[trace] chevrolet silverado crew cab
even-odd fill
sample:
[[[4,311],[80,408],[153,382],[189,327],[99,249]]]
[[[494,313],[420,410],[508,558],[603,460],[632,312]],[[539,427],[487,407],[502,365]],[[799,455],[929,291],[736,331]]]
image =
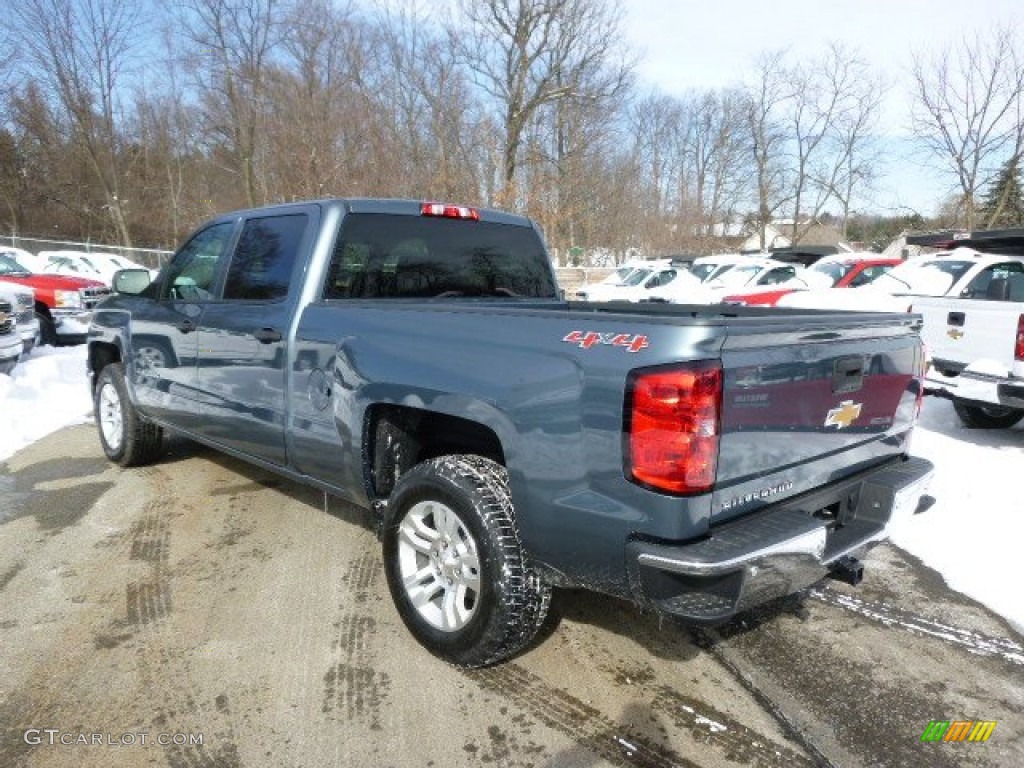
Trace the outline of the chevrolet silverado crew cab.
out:
[[[923,353],[916,316],[722,307],[572,303],[561,300],[548,253],[531,220],[501,212],[427,202],[352,199],[319,201],[232,213],[213,220],[189,238],[152,283],[144,270],[116,274],[115,294],[96,307],[89,333],[88,361],[100,442],[110,460],[129,467],[158,459],[164,430],[174,431],[372,510],[382,539],[383,566],[398,613],[421,645],[455,665],[480,666],[503,660],[527,646],[544,620],[553,586],[583,587],[623,597],[693,623],[714,623],[834,573],[855,582],[862,571],[854,556],[884,537],[893,518],[915,512],[933,467],[907,453],[922,394]]]

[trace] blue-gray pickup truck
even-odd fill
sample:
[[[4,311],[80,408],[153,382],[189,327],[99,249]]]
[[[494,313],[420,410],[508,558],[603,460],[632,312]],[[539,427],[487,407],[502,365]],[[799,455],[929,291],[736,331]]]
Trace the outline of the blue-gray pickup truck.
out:
[[[97,307],[88,336],[88,363],[101,445],[109,459],[127,467],[155,461],[167,429],[373,510],[382,541],[383,564],[395,605],[411,633],[431,652],[459,666],[481,666],[504,660],[529,644],[545,619],[552,587],[583,587],[625,598],[692,623],[715,623],[832,574],[856,583],[862,571],[856,556],[883,538],[894,518],[917,512],[933,466],[908,452],[922,394],[923,353],[916,316],[745,307],[566,303],[561,297],[543,240],[531,220],[498,211],[411,201],[353,199],[310,202],[231,213],[207,223],[186,241],[152,283],[140,270],[117,273],[114,294]]]

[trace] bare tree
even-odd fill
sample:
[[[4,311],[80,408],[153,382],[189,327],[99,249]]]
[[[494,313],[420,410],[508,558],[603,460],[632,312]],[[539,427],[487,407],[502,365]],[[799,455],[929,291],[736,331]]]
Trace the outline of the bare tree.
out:
[[[828,71],[836,89],[843,78],[850,82],[831,131],[829,155],[831,159],[831,166],[819,172],[817,182],[831,192],[841,208],[841,234],[844,239],[848,237],[848,229],[854,199],[871,187],[881,160],[881,153],[875,137],[882,101],[889,88],[885,77],[871,70],[864,58],[844,55],[843,59],[832,59],[839,67]]]
[[[683,154],[685,150],[680,136],[685,132],[685,116],[683,106],[677,98],[658,93],[648,93],[631,105],[627,118],[628,134],[631,138],[633,173],[637,178],[637,191],[627,199],[636,208],[633,226],[639,230],[645,250],[660,250],[667,247],[671,239],[673,225],[677,225],[683,213],[685,162]]]
[[[752,220],[758,231],[761,251],[767,249],[766,230],[778,211],[789,201],[787,194],[787,165],[785,161],[787,134],[783,127],[784,112],[794,95],[792,80],[785,64],[786,51],[762,53],[756,60],[754,79],[748,83],[745,89],[747,131],[750,143],[756,210]]]
[[[1024,122],[1021,118],[1024,95],[1024,67],[1019,38],[1013,26],[992,27],[989,33],[970,36],[932,56],[915,53],[912,71],[914,88],[912,115],[913,131],[927,154],[942,164],[955,181],[961,203],[964,224],[970,230],[975,224],[976,200],[979,190],[993,181],[1001,165],[1011,159],[1020,159],[1024,145]]]
[[[483,178],[487,163],[480,153],[489,143],[479,128],[482,121],[479,104],[471,90],[468,73],[458,51],[444,34],[421,18],[414,2],[385,13],[379,20],[377,35],[382,56],[377,102],[381,111],[389,115],[396,148],[403,158],[402,183],[408,185],[408,193],[471,201],[486,199]]]
[[[268,67],[266,90],[267,109],[262,118],[266,131],[267,159],[270,193],[273,198],[321,197],[327,194],[342,194],[360,173],[360,141],[355,140],[361,131],[367,133],[367,106],[361,80],[366,69],[367,27],[356,20],[349,7],[340,7],[326,0],[311,0],[288,9],[281,42],[282,55],[273,67]]]
[[[24,0],[13,6],[14,19],[27,55],[26,62],[32,75],[45,86],[46,94],[66,115],[72,143],[82,150],[103,193],[106,208],[121,244],[130,245],[131,241],[121,189],[125,172],[123,154],[119,145],[119,82],[130,60],[134,43],[140,36],[141,17],[139,4],[133,0]]]
[[[792,243],[798,243],[833,198],[838,198],[844,210],[843,219],[847,218],[852,194],[871,173],[869,129],[877,122],[879,105],[885,90],[884,84],[860,55],[840,45],[831,44],[822,58],[794,70],[795,87],[792,108],[792,123],[794,154]]]
[[[600,178],[601,158],[614,150],[610,143],[615,133],[615,120],[620,111],[620,99],[628,83],[628,72],[624,69],[607,70],[602,62],[595,61],[591,68],[581,68],[574,87],[562,98],[538,110],[537,132],[540,138],[536,164],[547,179],[545,207],[552,220],[546,231],[565,254],[574,245],[593,212],[595,178]]]
[[[252,207],[260,200],[255,166],[262,118],[266,111],[266,77],[272,52],[279,43],[282,30],[282,3],[277,0],[183,0],[180,5],[183,31],[192,44],[193,69],[203,101],[210,132],[224,142],[241,179],[244,202]]]
[[[506,0],[460,0],[459,9],[466,26],[452,30],[452,38],[473,72],[477,83],[499,108],[503,130],[501,203],[511,206],[519,204],[515,181],[525,136],[538,111],[544,106],[572,96],[580,96],[584,86],[590,87],[592,96],[620,87],[630,66],[618,56],[622,13],[602,0],[521,0],[511,3]],[[608,70],[605,78],[595,77],[595,71]]]
[[[743,122],[743,103],[741,94],[733,91],[708,91],[694,96],[691,102],[692,117],[690,121],[691,129],[688,133],[689,153],[692,157],[694,189],[692,195],[696,225],[694,234],[704,237],[715,235],[716,227],[728,224],[739,201],[741,168],[747,157],[744,151]]]

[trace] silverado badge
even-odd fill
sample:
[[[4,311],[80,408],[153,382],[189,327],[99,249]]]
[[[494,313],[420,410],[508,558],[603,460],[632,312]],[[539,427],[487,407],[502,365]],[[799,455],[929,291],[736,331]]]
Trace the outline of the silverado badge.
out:
[[[841,402],[839,406],[828,411],[824,424],[825,427],[834,426],[840,429],[850,426],[860,415],[862,408],[862,404],[849,400]]]

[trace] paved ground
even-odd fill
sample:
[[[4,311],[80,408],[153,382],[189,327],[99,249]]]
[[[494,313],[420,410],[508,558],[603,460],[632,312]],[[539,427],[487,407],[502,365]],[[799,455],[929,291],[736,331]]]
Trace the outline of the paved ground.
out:
[[[509,664],[467,674],[427,656],[407,635],[389,601],[374,537],[364,513],[310,491],[192,444],[176,441],[167,460],[152,468],[123,471],[104,461],[91,426],[63,430],[13,457],[0,476],[0,766],[524,766],[1024,765],[1024,639],[982,607],[945,589],[938,576],[891,546],[874,550],[865,584],[855,589],[831,582],[714,632],[692,633],[619,601],[582,592],[558,591],[542,642]],[[922,744],[919,737],[930,720],[998,720],[986,744]]]

